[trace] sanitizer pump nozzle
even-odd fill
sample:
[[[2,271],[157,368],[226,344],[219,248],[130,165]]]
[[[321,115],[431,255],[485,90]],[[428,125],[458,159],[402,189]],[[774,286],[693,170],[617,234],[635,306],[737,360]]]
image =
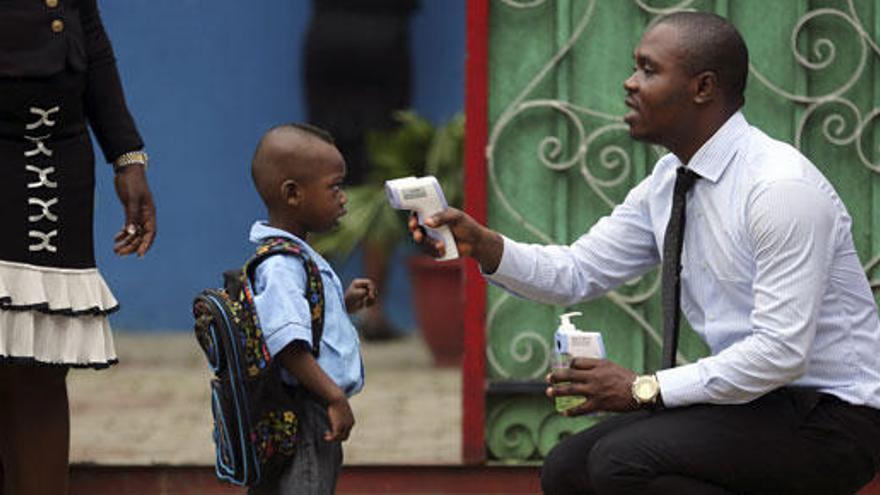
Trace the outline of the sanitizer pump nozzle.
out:
[[[559,330],[568,330],[572,331],[574,330],[578,330],[571,322],[570,318],[573,316],[581,316],[582,313],[576,311],[562,314],[559,316],[560,320]]]
[[[565,368],[569,367],[572,360],[577,357],[605,358],[605,350],[601,334],[597,332],[585,332],[575,327],[571,320],[572,316],[581,316],[582,312],[569,312],[559,316],[560,322],[555,335],[555,350],[553,364],[553,369]],[[560,412],[585,402],[584,397],[574,396],[564,396],[555,398],[555,409]]]

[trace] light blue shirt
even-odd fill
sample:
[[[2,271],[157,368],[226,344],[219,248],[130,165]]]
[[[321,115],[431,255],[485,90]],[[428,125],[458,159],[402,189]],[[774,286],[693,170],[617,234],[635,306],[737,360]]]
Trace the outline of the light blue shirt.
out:
[[[850,217],[837,193],[811,162],[792,146],[770,138],[736,113],[695,153],[688,166],[701,176],[689,194],[682,264],[681,310],[711,350],[711,355],[697,362],[657,372],[663,401],[668,406],[708,403],[744,403],[787,384],[815,387],[851,403],[880,408],[880,327],[875,300],[853,244]],[[487,276],[492,283],[522,296],[548,303],[568,305],[596,297],[660,264],[665,229],[670,215],[673,184],[681,162],[671,153],[660,159],[650,175],[628,193],[627,199],[570,246],[527,245],[505,238],[503,255],[496,273]]]
[[[292,256],[276,255],[266,259],[256,268],[254,286],[254,304],[269,351],[273,357],[296,339],[312,345],[311,314],[305,295],[306,274],[300,259]],[[267,225],[258,221],[253,224],[250,234],[250,240],[258,244],[270,237],[282,237],[297,241],[316,263],[322,276],[325,304],[324,325],[317,362],[325,373],[350,397],[363,389],[364,373],[358,335],[346,311],[342,283],[327,261],[303,241],[290,233]],[[286,382],[296,384],[293,378],[282,369],[282,374]]]

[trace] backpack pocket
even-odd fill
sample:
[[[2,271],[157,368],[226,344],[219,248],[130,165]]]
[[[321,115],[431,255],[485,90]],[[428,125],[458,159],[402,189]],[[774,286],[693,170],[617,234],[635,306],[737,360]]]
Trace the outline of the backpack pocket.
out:
[[[214,324],[213,325],[214,317],[207,302],[203,301],[198,301],[194,310],[194,315],[196,320],[194,328],[196,339],[205,356],[211,371],[216,375],[225,371],[226,367],[226,358]]]
[[[249,471],[253,469],[248,449],[244,426],[241,422],[242,417],[240,408],[229,384],[228,379],[216,379],[211,380],[211,391],[212,413],[214,421],[213,436],[216,454],[216,473],[219,478],[235,483],[241,483],[248,479]]]
[[[250,380],[249,390],[257,399],[252,409],[250,437],[254,458],[260,463],[262,478],[273,478],[279,475],[295,454],[299,424],[299,406],[291,393],[282,383],[280,379],[274,380]],[[274,363],[269,371],[277,376],[279,371]]]

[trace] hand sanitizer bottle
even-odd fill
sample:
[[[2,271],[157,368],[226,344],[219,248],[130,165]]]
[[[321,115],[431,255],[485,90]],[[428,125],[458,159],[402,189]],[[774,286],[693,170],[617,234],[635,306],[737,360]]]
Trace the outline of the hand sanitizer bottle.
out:
[[[577,357],[605,358],[605,352],[601,334],[597,332],[586,332],[576,328],[569,319],[574,316],[580,316],[582,312],[571,312],[560,315],[560,323],[555,334],[555,351],[552,365],[554,369],[568,368],[572,360]],[[560,412],[585,402],[585,398],[577,396],[563,396],[555,398],[555,409]]]

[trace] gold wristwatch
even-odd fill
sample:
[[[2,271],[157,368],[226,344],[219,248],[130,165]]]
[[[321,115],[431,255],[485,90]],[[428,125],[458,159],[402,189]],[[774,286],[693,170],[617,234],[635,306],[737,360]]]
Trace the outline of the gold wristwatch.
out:
[[[635,378],[631,386],[631,392],[634,400],[639,407],[650,406],[656,405],[660,396],[660,386],[656,375],[651,375],[640,375]]]
[[[125,153],[119,156],[113,163],[113,169],[114,173],[118,173],[129,165],[138,164],[143,165],[145,172],[148,166],[148,157],[146,152],[142,150],[138,150]]]

